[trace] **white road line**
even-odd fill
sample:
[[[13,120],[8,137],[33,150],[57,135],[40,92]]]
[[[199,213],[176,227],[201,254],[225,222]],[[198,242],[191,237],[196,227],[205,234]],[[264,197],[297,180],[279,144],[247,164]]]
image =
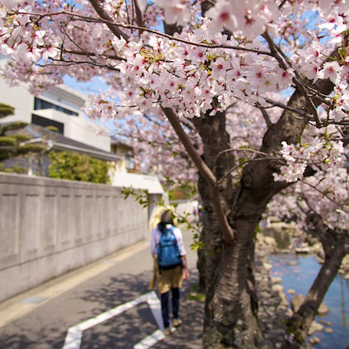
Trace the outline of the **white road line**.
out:
[[[81,344],[82,334],[82,330],[81,330],[76,327],[72,327],[68,329],[68,332],[66,336],[65,341],[63,348],[66,349],[79,349]]]
[[[159,341],[165,338],[164,332],[159,329],[159,330],[156,331],[151,335],[145,338],[140,342],[136,344],[133,348],[136,349],[147,349],[154,345]]]
[[[155,292],[151,292],[148,297],[147,301],[150,308],[158,326],[161,331],[165,330],[164,329],[161,311],[161,304]]]
[[[149,336],[148,336],[134,346],[135,349],[147,349],[165,337],[162,331],[163,327],[160,302],[154,291],[151,291],[130,302],[123,304],[104,313],[100,314],[94,318],[89,319],[75,326],[69,328],[64,343],[63,349],[80,349],[83,331],[88,329],[118,315],[127,310],[143,302],[147,302],[158,325],[159,329]]]

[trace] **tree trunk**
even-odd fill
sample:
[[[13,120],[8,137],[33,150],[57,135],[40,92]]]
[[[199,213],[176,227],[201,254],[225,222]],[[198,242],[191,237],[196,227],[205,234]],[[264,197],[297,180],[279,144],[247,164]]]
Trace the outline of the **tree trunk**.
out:
[[[198,292],[202,294],[206,293],[205,292],[206,286],[206,253],[204,248],[197,250],[197,257],[198,255],[197,264],[197,268],[199,273],[198,288]],[[205,233],[203,229],[201,232],[200,238],[200,242],[204,243],[205,239]]]
[[[341,238],[337,242],[333,249],[331,254],[327,254],[323,265],[303,303],[299,309],[287,323],[287,337],[281,349],[299,349],[306,339],[310,326],[314,319],[327,291],[331,284],[339,269],[343,259],[346,254],[345,245],[345,239]]]
[[[256,215],[256,219],[248,222],[242,221],[233,226],[235,232],[239,232],[233,242],[225,244],[213,209],[208,187],[204,179],[200,176],[199,183],[199,189],[205,210],[203,234],[205,246],[204,254],[206,258],[205,268],[206,294],[204,333],[204,348],[220,348],[235,347],[256,348],[261,338],[257,317],[257,299],[254,287],[253,271],[254,265],[254,251],[253,236],[259,215]],[[204,159],[206,164],[214,173],[218,180],[226,174],[234,164],[231,154],[223,154],[217,157],[221,152],[229,148],[229,138],[225,128],[225,114],[221,113],[213,117],[207,115],[193,122],[204,142]],[[221,200],[227,217],[232,223],[232,204],[235,194],[232,187],[231,179],[225,179],[220,187]]]
[[[210,214],[207,210],[211,209],[209,199],[208,187],[206,182],[199,172],[198,187],[199,192],[203,201],[203,205],[206,211],[203,217],[201,233],[200,234],[200,240],[203,244],[203,248],[199,249],[198,252],[197,268],[199,272],[198,292],[205,293],[206,287],[206,268],[207,270],[206,261],[206,231],[207,227],[211,227],[209,228],[215,230],[219,229],[216,219],[212,222],[210,221],[212,218],[212,211]],[[214,233],[215,237],[220,234]]]
[[[208,283],[206,291],[205,324],[204,322],[204,348],[258,348],[262,337],[259,328],[257,317],[258,302],[254,287],[254,282],[252,269],[254,244],[249,232],[254,231],[249,225],[241,222],[241,226],[237,227],[236,232],[239,232],[238,237],[233,244],[227,245],[223,244],[219,262],[217,266],[215,277]],[[208,256],[208,260],[212,259]]]
[[[219,189],[220,198],[228,221],[234,232],[234,240],[228,243],[224,241],[212,207],[212,203],[207,186],[199,182],[199,188],[205,209],[204,231],[205,235],[206,270],[206,294],[203,348],[258,348],[262,338],[257,317],[258,300],[254,286],[254,243],[255,229],[267,204],[275,194],[287,186],[287,183],[274,182],[273,174],[281,164],[270,161],[257,161],[249,163],[245,168],[239,185],[233,190],[231,180],[229,176],[220,184]],[[234,159],[230,159],[231,153],[224,153],[217,157],[222,151],[230,148],[229,139],[225,129],[225,114],[221,113],[213,117],[203,116],[199,119],[193,119],[194,124],[203,141],[204,147],[204,160],[207,166],[212,170],[218,181],[226,175],[234,164]],[[278,122],[270,126],[265,135],[263,141],[262,151],[269,154],[279,151],[281,147],[281,142],[285,140],[289,143],[296,143],[303,131],[307,123],[292,112],[285,110],[281,116]],[[307,105],[304,97],[296,90],[288,104],[296,108],[303,108]]]

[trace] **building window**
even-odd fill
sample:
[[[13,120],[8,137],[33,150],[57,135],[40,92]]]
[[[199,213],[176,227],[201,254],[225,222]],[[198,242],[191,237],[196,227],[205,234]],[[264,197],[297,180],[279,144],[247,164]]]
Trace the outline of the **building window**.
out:
[[[65,108],[54,104],[50,102],[43,100],[39,98],[35,97],[34,104],[34,110],[50,109],[54,109],[62,112],[66,114],[74,116],[78,116],[78,113]]]
[[[135,168],[135,164],[133,158],[133,156],[127,155],[125,157],[126,164],[126,168],[129,170],[134,170]]]
[[[64,134],[64,124],[59,122],[42,117],[34,114],[32,114],[32,124],[38,125],[43,127],[52,126],[56,127],[57,128],[59,133],[62,134]]]
[[[111,146],[111,152],[117,154],[117,146],[113,144]]]

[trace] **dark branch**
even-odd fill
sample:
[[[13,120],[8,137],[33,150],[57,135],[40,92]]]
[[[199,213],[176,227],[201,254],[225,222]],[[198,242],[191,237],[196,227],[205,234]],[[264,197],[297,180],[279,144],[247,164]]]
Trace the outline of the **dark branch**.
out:
[[[122,32],[118,26],[114,24],[112,19],[111,18],[103,8],[99,5],[98,0],[89,0],[89,1],[97,13],[100,17],[113,33],[116,36],[120,39],[121,37],[128,41],[128,35]]]

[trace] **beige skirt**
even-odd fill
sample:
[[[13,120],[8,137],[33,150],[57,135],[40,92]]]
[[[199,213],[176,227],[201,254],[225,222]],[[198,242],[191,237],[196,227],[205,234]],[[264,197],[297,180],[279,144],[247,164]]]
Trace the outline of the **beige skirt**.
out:
[[[173,288],[181,288],[182,286],[183,281],[182,276],[183,274],[181,265],[180,265],[176,267],[175,268],[166,270],[162,270],[161,273],[158,277],[158,287],[160,294],[162,294],[168,292]]]

